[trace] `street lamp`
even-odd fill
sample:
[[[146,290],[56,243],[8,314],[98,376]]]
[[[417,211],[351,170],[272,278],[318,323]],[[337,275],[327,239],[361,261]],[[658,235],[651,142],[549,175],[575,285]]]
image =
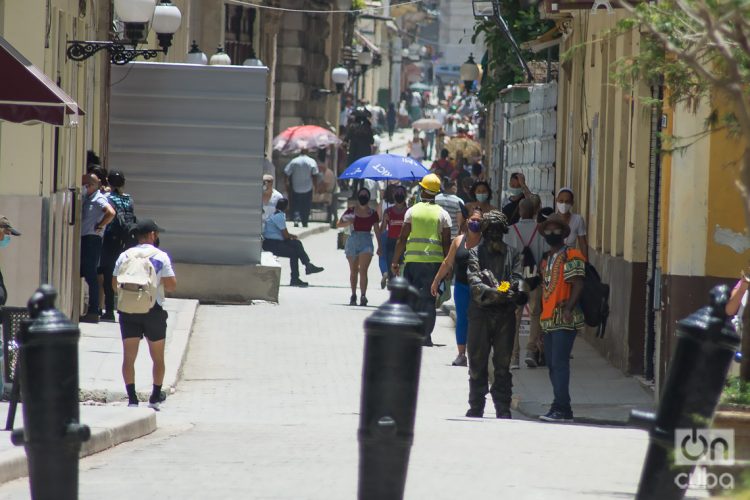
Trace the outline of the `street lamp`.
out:
[[[463,82],[466,89],[469,93],[472,91],[474,82],[479,79],[480,75],[479,69],[473,57],[473,53],[469,55],[467,60],[460,68],[460,77]]]
[[[253,48],[251,46],[249,54],[249,57],[243,61],[243,66],[254,67],[258,67],[263,66],[263,62],[258,58]]]
[[[107,50],[110,56],[110,61],[117,65],[123,65],[139,57],[150,59],[157,57],[159,51],[152,49],[139,50],[135,48],[139,43],[144,42],[149,22],[153,31],[157,34],[162,53],[166,54],[171,45],[174,33],[179,29],[181,22],[181,11],[168,0],[163,0],[157,5],[155,0],[113,0],[117,19],[124,24],[124,40],[102,41],[87,41],[73,40],[68,42],[69,47],[66,52],[68,58],[75,61],[83,61],[102,50]]]
[[[197,43],[194,39],[191,46],[191,49],[188,53],[186,59],[186,63],[190,64],[207,65],[208,63],[208,59],[205,53],[204,54],[198,46]]]
[[[349,73],[346,68],[342,66],[338,66],[332,70],[331,77],[333,82],[336,86],[336,92],[341,93],[345,85],[349,78]]]
[[[217,52],[213,55],[211,57],[209,61],[209,65],[231,65],[231,59],[227,53],[226,53],[220,44],[217,48]]]
[[[496,23],[508,40],[520,64],[526,73],[528,82],[534,82],[533,75],[522,55],[520,49],[507,24],[501,13],[499,0],[472,0],[473,11],[475,19],[484,21],[491,20]]]
[[[361,52],[357,56],[357,60],[362,69],[362,74],[364,75],[368,68],[371,64],[373,60],[373,55],[369,48],[365,46]]]

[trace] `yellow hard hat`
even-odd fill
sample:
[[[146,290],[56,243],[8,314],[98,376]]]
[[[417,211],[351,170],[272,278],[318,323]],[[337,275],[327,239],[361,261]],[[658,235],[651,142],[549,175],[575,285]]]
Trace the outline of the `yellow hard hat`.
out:
[[[441,189],[441,180],[436,174],[432,173],[423,177],[419,184],[422,188],[435,194],[440,193]]]

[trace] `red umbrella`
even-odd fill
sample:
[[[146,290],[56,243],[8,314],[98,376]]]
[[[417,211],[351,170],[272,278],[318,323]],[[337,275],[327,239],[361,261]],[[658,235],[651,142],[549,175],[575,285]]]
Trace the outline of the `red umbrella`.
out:
[[[285,154],[292,154],[304,149],[317,149],[340,144],[341,140],[337,136],[327,129],[317,126],[311,125],[291,127],[285,130],[273,139],[273,149],[281,152]]]

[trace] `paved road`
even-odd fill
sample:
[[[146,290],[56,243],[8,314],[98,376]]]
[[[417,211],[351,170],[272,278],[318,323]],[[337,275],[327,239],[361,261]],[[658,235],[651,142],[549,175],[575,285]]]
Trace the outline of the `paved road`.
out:
[[[309,277],[311,289],[282,288],[280,305],[226,306],[200,307],[181,384],[158,415],[160,429],[151,435],[81,461],[81,499],[290,499],[350,500],[356,497],[358,411],[363,338],[362,321],[374,308],[348,307],[347,269],[342,252],[335,250],[335,233],[331,231],[303,240],[316,264],[326,266],[326,272]],[[416,433],[406,494],[407,499],[502,498],[630,498],[635,490],[646,445],[646,433],[627,429],[547,424],[518,420],[465,420],[467,379],[466,369],[449,366],[454,355],[452,325],[448,317],[439,319],[434,340],[448,346],[425,349]],[[28,484],[23,479],[0,487],[0,499],[28,499]],[[371,304],[379,304],[387,296],[378,287],[369,294]],[[370,278],[377,286],[378,272],[373,263]],[[284,268],[281,282],[288,282],[288,268]]]

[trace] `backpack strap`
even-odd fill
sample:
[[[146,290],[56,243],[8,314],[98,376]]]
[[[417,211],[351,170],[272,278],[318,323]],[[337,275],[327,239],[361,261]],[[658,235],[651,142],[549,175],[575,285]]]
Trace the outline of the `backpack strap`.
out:
[[[530,247],[530,245],[533,241],[537,233],[538,229],[538,225],[536,225],[528,243],[524,242],[523,237],[522,237],[520,232],[515,224],[514,224],[510,227],[513,227],[517,234],[519,239],[522,243],[524,247]]]

